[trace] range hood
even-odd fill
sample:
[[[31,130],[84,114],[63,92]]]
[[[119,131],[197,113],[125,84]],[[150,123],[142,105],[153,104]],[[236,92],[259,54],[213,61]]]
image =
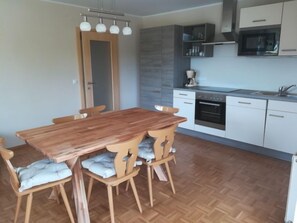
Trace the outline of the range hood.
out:
[[[234,44],[236,43],[238,38],[238,34],[235,32],[236,18],[237,4],[237,0],[223,0],[223,6],[222,19],[221,32],[220,34],[216,34],[213,40],[202,45],[215,45],[230,44]]]

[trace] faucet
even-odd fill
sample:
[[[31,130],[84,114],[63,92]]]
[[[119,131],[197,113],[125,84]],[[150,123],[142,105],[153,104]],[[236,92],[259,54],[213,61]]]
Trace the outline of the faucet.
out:
[[[283,86],[279,87],[278,95],[281,96],[286,96],[288,94],[288,90],[293,87],[296,87],[295,83],[294,85],[287,86]]]

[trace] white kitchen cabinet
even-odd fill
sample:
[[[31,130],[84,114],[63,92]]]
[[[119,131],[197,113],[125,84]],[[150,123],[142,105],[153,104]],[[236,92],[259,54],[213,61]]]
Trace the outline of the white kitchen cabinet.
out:
[[[262,99],[257,99],[228,96],[227,95],[226,102],[226,138],[238,141],[256,145],[263,146],[265,122],[266,109],[267,101]]]
[[[269,100],[268,105],[266,125],[265,135],[264,142],[264,147],[273,149],[292,154],[297,154],[297,139],[296,135],[297,129],[297,103],[291,102],[279,101]]]
[[[259,27],[259,26],[280,25],[282,21],[282,13],[283,3],[274,3],[276,4],[272,4],[243,8],[240,11],[240,15],[239,28]]]
[[[283,14],[282,19],[281,31],[280,44],[279,55],[297,55],[297,40],[296,42],[297,36],[297,24],[296,26],[297,20],[297,1],[287,1],[289,2],[284,2]]]
[[[173,106],[177,108],[179,108],[179,112],[175,114],[178,116],[186,117],[187,119],[187,121],[182,123],[180,123],[178,127],[181,127],[187,129],[194,130],[195,107],[195,92],[178,90],[174,90],[173,96],[174,94],[173,102]]]

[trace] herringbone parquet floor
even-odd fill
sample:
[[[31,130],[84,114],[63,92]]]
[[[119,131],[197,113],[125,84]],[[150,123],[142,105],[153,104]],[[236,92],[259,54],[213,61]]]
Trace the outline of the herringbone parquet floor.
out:
[[[175,146],[178,150],[176,155],[177,165],[170,163],[177,194],[173,195],[169,183],[159,182],[156,178],[153,182],[154,200],[154,208],[149,207],[149,203],[145,167],[135,180],[143,210],[143,214],[139,214],[131,189],[127,192],[124,191],[124,184],[120,189],[120,195],[114,197],[116,222],[125,223],[166,223],[170,222],[179,223],[271,223],[280,223],[284,222],[285,209],[289,178],[290,166],[289,162],[279,160],[206,141],[179,134],[176,137]],[[39,193],[36,193],[33,199],[33,206],[31,216],[31,222],[42,223],[65,223],[69,222],[67,214],[63,204],[59,205],[54,200],[47,200],[50,190]],[[3,161],[0,161],[0,223],[12,222],[14,215],[16,198],[10,186],[7,171],[4,167]],[[92,197],[89,205],[91,222],[110,222],[106,187],[96,182],[93,189]],[[15,158],[12,160],[15,166],[25,165],[42,157],[38,152],[27,146],[15,149]],[[24,222],[25,200],[23,202],[18,222]],[[74,212],[74,204],[71,198],[71,185],[67,184],[66,189]]]

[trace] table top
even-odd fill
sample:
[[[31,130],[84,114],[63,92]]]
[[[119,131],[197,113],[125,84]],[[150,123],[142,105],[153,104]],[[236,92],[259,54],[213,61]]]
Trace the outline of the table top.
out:
[[[188,120],[185,118],[162,112],[146,110],[141,108],[132,108],[129,109],[103,113],[97,116],[72,121],[65,123],[46,126],[17,132],[16,135],[25,141],[30,145],[51,159],[57,162],[62,162],[86,154],[105,148],[107,145],[112,144],[129,139],[141,133],[145,133],[149,130],[159,129],[173,124],[177,124]]]

